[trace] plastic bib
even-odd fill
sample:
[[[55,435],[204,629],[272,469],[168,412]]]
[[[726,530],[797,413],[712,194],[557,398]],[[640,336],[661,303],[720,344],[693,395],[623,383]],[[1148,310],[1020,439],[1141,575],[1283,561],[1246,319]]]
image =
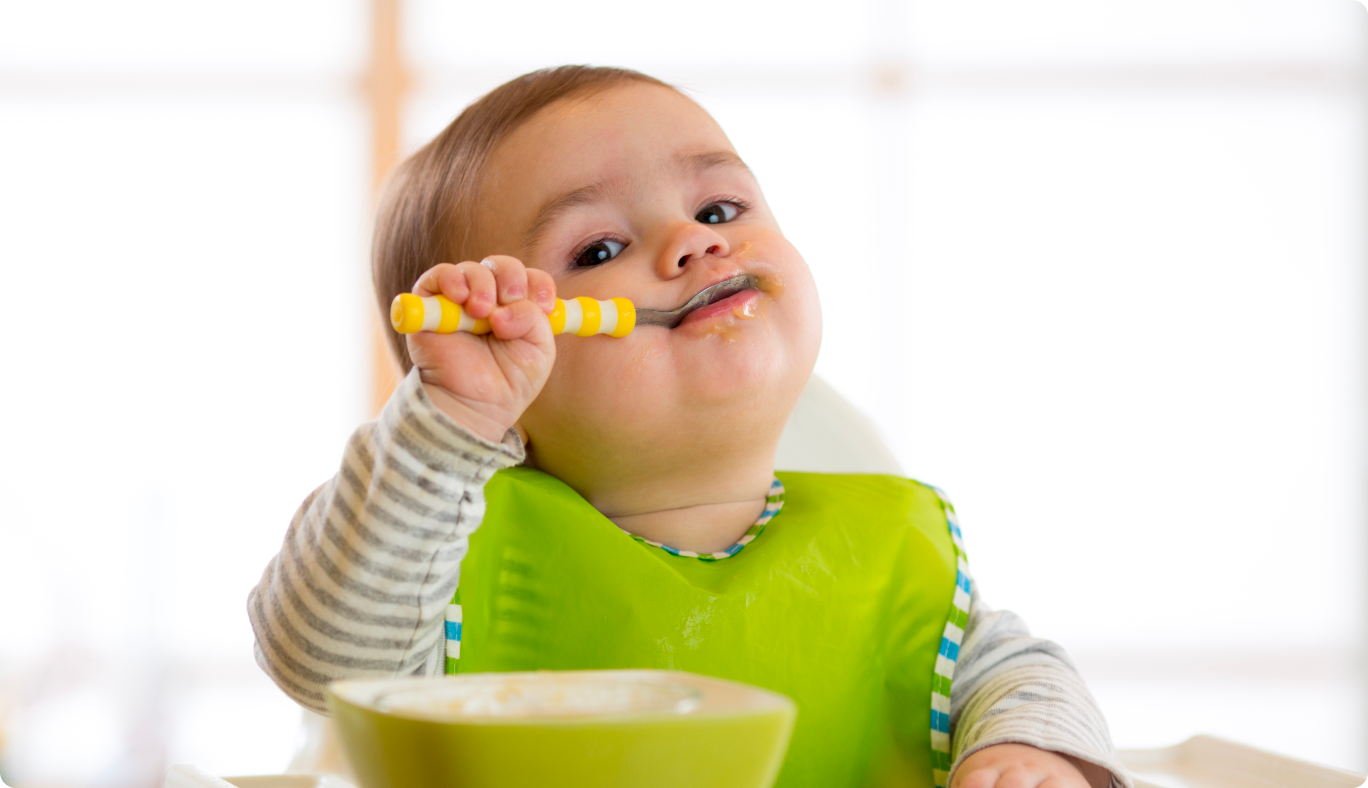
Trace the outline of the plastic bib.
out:
[[[799,711],[795,731],[777,786],[930,786],[943,782],[948,764],[948,699],[951,675],[968,608],[969,583],[952,511],[934,489],[904,478],[877,475],[777,474],[787,493],[785,506],[760,536],[728,560],[708,562],[674,555],[628,536],[558,479],[527,468],[512,468],[498,472],[486,486],[487,514],[471,541],[448,629],[460,645],[448,650],[448,672],[647,668],[684,670],[742,682],[784,693],[796,701]]]

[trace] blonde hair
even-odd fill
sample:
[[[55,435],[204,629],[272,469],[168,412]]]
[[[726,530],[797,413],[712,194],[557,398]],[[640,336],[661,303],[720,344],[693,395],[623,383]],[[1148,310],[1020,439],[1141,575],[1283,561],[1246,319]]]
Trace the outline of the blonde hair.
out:
[[[391,176],[378,207],[371,251],[372,279],[383,325],[389,324],[389,304],[398,293],[406,292],[423,272],[439,262],[457,262],[474,257],[473,206],[490,153],[505,138],[538,111],[558,101],[598,93],[627,81],[672,86],[634,70],[606,67],[566,66],[530,72],[503,84],[471,104],[435,138],[401,164]],[[412,366],[404,336],[390,332],[391,347],[406,374]]]

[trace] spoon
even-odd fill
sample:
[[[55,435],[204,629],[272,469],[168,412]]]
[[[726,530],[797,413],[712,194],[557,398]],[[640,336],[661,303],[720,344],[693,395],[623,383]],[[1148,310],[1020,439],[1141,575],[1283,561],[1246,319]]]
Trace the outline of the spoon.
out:
[[[554,334],[569,333],[579,336],[603,334],[615,337],[628,336],[637,325],[649,325],[674,328],[691,312],[745,290],[757,288],[760,280],[755,275],[741,274],[703,289],[678,308],[666,311],[636,308],[629,299],[615,298],[601,301],[585,297],[564,300],[558,299],[549,318]],[[397,332],[405,334],[427,331],[438,333],[451,333],[461,331],[477,334],[489,333],[491,329],[487,319],[474,319],[458,305],[441,295],[420,297],[407,292],[396,296],[391,307],[391,322]]]

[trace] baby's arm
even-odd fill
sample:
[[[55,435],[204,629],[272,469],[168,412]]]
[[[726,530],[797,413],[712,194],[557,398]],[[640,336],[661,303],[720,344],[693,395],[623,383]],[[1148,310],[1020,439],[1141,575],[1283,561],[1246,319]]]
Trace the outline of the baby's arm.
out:
[[[325,712],[324,687],[334,679],[359,676],[431,675],[442,672],[444,613],[458,582],[459,564],[484,513],[483,487],[494,472],[523,460],[523,447],[511,429],[541,389],[555,359],[555,344],[546,316],[555,302],[555,284],[545,272],[527,269],[516,259],[496,255],[480,263],[441,264],[426,272],[413,287],[418,296],[442,294],[493,326],[490,335],[416,333],[407,339],[414,366],[375,423],[360,427],[349,442],[339,473],[305,500],[292,522],[281,549],[249,597],[249,614],[256,637],[257,661],[285,692],[307,708]]]
[[[1094,786],[1131,786],[1130,778],[1117,760],[1104,717],[1067,654],[1054,642],[1031,637],[1025,623],[1010,611],[993,611],[981,602],[976,588],[952,686],[950,721],[955,759],[950,781],[952,788],[974,788],[997,785],[1011,768],[1044,774],[1062,765],[1051,753],[1063,755]]]
[[[360,427],[349,440],[339,473],[310,496],[295,515],[280,550],[249,597],[249,614],[255,635],[257,661],[285,692],[306,708],[325,713],[324,688],[329,681],[345,677],[441,674],[444,663],[444,613],[458,582],[459,564],[467,550],[468,539],[484,515],[483,487],[494,472],[522,460],[523,447],[512,432],[498,445],[465,431],[433,405],[415,371],[403,381],[377,421]]]

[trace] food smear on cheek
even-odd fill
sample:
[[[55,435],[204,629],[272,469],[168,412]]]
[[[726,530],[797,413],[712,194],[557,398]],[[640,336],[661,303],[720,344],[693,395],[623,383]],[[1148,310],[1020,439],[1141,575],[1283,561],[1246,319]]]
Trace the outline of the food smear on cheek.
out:
[[[778,271],[772,271],[758,275],[758,289],[774,300],[778,300],[782,295],[784,291],[784,284],[782,276]]]
[[[737,326],[734,318],[723,320],[716,320],[709,323],[703,333],[704,336],[718,336],[724,342],[728,344],[734,344],[740,337],[740,332]]]
[[[631,378],[641,377],[646,371],[647,367],[664,355],[663,349],[653,342],[645,345],[634,352],[627,369],[627,376]]]
[[[749,304],[750,310],[744,317],[748,319],[761,316],[769,326],[769,312],[772,305],[782,298],[785,289],[782,275],[777,271],[759,274],[757,289],[765,296]]]

